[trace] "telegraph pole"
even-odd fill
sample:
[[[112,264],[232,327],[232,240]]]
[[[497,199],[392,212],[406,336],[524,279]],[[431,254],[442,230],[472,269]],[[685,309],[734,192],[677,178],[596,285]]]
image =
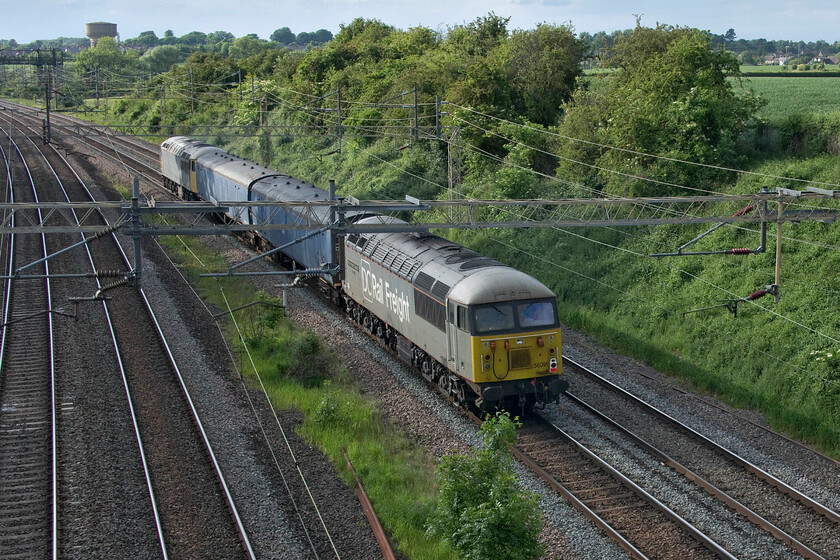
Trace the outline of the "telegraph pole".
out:
[[[45,73],[46,74],[45,85],[45,100],[46,116],[44,128],[44,136],[43,140],[44,144],[49,144],[51,140],[50,124],[50,101],[51,103],[50,94],[51,76],[49,68],[48,66]]]

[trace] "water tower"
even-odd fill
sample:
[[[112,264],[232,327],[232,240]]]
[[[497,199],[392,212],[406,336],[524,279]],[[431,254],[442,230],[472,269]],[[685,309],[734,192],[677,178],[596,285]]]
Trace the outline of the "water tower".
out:
[[[90,39],[91,47],[95,47],[99,39],[103,37],[112,37],[116,38],[118,36],[117,29],[117,24],[104,22],[94,22],[85,24],[85,34]]]

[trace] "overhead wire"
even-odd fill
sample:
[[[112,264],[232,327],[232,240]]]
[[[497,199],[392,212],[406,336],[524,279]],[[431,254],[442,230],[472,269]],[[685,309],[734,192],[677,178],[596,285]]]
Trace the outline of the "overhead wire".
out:
[[[748,300],[744,301],[778,318],[791,323],[819,337],[823,338],[832,342],[840,344],[840,340],[792,318],[786,316],[771,309],[758,305],[755,301]],[[739,295],[679,267],[671,265],[666,266],[677,272],[688,276],[726,294],[734,299],[742,299]],[[613,249],[632,254],[638,257],[646,257],[648,256],[631,250],[588,238],[561,228],[553,228],[569,235],[574,236],[592,243],[599,244]],[[759,348],[753,348],[757,351],[768,357],[772,358],[777,362],[786,364],[791,367],[799,369],[788,361]],[[509,163],[498,157],[474,146],[467,144],[465,145],[486,157],[490,157],[503,163]],[[840,383],[840,381],[828,379],[812,372],[808,371],[808,374],[813,378],[828,383],[835,384]],[[569,182],[520,166],[515,166],[530,171],[537,175],[543,176],[569,184]],[[393,167],[400,168],[394,164],[367,152],[362,150],[376,159]],[[510,248],[531,256],[535,256],[527,252],[508,244],[505,245]],[[433,182],[427,181],[442,189],[444,187]],[[408,173],[415,178],[419,176]],[[715,191],[704,191],[716,194]],[[698,323],[705,328],[707,327],[702,323]],[[602,281],[597,282],[603,285]],[[611,288],[619,290],[618,288],[612,287]],[[484,129],[485,132],[491,132]]]
[[[586,275],[540,256],[484,234],[485,238],[513,250],[524,254],[533,259],[563,270],[608,288],[630,298],[639,299],[639,296],[590,276]],[[831,385],[840,386],[840,379],[833,379],[822,376],[809,370],[805,370],[780,357],[773,354],[748,342],[743,342],[744,346],[776,362],[787,366],[794,370],[803,372],[813,379]],[[713,327],[689,317],[687,319],[706,332],[715,333]],[[651,306],[669,314],[675,311],[663,307],[657,303],[648,301]],[[817,334],[821,334],[806,326],[802,325],[806,329]],[[840,343],[840,341],[830,337],[825,338]],[[594,240],[582,237],[588,241]],[[756,304],[751,300],[749,303]]]
[[[555,132],[508,120],[481,112],[471,108],[450,103],[451,106],[491,119],[563,139],[609,150],[619,151],[633,155],[677,163],[717,170],[794,182],[799,182],[840,188],[840,183],[823,182],[751,171],[685,160],[638,151],[576,138]]]
[[[567,140],[578,141],[606,149],[612,149],[652,158],[733,172],[744,173],[782,180],[792,180],[830,186],[840,186],[832,183],[810,181],[692,162],[599,144],[562,135],[546,130],[503,119],[465,107],[449,103],[454,107],[482,116],[551,136],[556,136]],[[306,115],[307,119],[329,136],[338,139],[337,134],[329,129],[338,127],[338,117],[333,108],[300,107],[287,100],[273,94],[269,94],[275,102],[281,104],[288,110],[294,110]],[[441,190],[448,188],[417,174],[408,172],[403,168],[345,138],[343,142],[373,158],[416,179],[432,185]],[[704,190],[619,172],[567,158],[568,162],[588,165],[592,168],[606,172],[615,173],[634,179],[653,182],[657,184],[701,192],[719,194],[714,191]],[[553,157],[562,157],[553,153],[510,138],[469,121],[459,116],[450,114],[454,118],[485,133]],[[834,342],[840,342],[835,338],[800,322],[750,301],[749,303],[781,319],[789,322],[813,334]],[[575,188],[580,188],[591,193],[600,191],[574,182],[568,181],[521,166],[516,166],[548,179],[566,184]],[[514,165],[497,156],[470,144],[464,142],[463,147],[480,155],[508,165]],[[731,296],[738,297],[727,290],[680,268],[669,265],[673,270],[689,276]],[[573,235],[590,242],[602,244],[616,250],[624,251],[639,256],[646,256],[627,249],[607,244],[557,228],[568,235]],[[281,87],[278,90],[315,100],[325,98]],[[381,132],[381,127],[360,127],[359,128],[371,133]],[[342,105],[354,103],[361,106],[372,107],[377,105],[342,100]],[[393,121],[406,121],[410,123],[415,119],[410,118],[394,118]],[[511,248],[525,253],[525,251],[511,246]],[[350,127],[342,125],[345,130]]]

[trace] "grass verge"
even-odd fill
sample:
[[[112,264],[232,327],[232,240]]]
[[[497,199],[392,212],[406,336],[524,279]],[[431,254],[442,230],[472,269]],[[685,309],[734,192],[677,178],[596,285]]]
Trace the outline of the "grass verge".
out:
[[[239,363],[243,376],[257,387],[256,368],[275,409],[302,411],[304,420],[298,432],[310,443],[323,451],[347,485],[352,484],[352,476],[346,468],[341,451],[345,447],[379,517],[401,554],[411,559],[435,560],[456,558],[448,544],[426,535],[426,524],[437,503],[438,489],[435,484],[434,464],[426,458],[424,451],[408,440],[405,435],[382,419],[375,400],[361,394],[335,352],[314,334],[298,327],[275,306],[279,302],[264,294],[255,294],[248,283],[221,279],[199,278],[204,263],[211,270],[221,270],[226,266],[222,259],[197,240],[167,238],[160,241],[191,281],[202,298],[222,309],[235,308],[258,299],[266,303],[235,312],[235,319],[241,329],[236,330],[232,321],[227,321],[226,336],[236,354],[243,356]],[[244,344],[253,360],[245,359]]]

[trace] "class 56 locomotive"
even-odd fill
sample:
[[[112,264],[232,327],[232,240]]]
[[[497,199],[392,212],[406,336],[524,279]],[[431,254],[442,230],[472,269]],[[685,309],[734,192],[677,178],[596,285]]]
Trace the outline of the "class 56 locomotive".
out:
[[[403,360],[418,368],[429,381],[437,384],[442,391],[466,406],[474,406],[483,411],[530,408],[554,401],[569,387],[562,375],[561,337],[554,293],[535,278],[445,239],[426,233],[394,233],[387,234],[349,235],[345,241],[343,287],[348,299],[348,312],[366,328],[387,341]],[[377,218],[362,218],[358,223],[362,224]]]

